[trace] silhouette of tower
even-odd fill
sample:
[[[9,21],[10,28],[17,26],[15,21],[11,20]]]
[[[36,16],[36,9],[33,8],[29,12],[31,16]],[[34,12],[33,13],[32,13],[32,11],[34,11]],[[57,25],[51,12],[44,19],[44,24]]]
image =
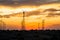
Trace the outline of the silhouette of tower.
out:
[[[44,26],[45,20],[43,18],[42,23],[42,30],[44,30]]]
[[[6,30],[6,26],[7,26],[5,22],[4,22],[2,18],[9,18],[11,16],[7,15],[2,15],[4,16],[0,15],[0,30]]]
[[[5,25],[4,21],[2,21],[2,17],[4,16],[0,15],[0,30],[5,30],[6,28],[6,23]]]
[[[25,30],[25,12],[23,10],[23,17],[22,22],[22,26],[21,30]]]
[[[38,23],[38,30],[40,30],[40,23]]]
[[[1,19],[0,22],[0,30],[6,30],[6,25]]]

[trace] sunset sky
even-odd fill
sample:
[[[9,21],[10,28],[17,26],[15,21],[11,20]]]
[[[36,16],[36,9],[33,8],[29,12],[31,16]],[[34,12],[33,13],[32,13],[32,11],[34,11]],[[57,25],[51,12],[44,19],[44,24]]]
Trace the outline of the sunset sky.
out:
[[[16,30],[21,30],[21,26],[23,25],[21,25],[23,17],[23,10],[25,13],[25,29],[28,30],[35,29],[33,30],[38,29],[40,29],[38,28],[42,29],[42,20],[44,20],[44,28],[47,29],[51,29],[60,30],[60,0],[0,0],[0,29],[5,28],[3,29]],[[1,21],[2,19],[2,23]],[[3,23],[5,24],[2,24]],[[3,26],[4,26],[4,27],[3,28]]]

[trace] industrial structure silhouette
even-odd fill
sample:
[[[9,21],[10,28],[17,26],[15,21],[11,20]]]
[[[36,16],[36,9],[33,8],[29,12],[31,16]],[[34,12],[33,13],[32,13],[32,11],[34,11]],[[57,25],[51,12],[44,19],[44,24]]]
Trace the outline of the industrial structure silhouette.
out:
[[[25,30],[25,12],[23,10],[23,14],[22,25],[21,30]]]
[[[6,25],[4,21],[0,20],[0,30],[6,30]]]

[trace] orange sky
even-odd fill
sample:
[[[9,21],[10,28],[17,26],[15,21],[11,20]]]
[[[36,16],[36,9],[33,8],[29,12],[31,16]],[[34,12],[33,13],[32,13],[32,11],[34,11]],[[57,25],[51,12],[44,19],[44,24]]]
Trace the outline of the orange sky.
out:
[[[16,30],[20,30],[21,28],[22,17],[20,16],[19,18],[16,14],[15,16],[11,16],[10,14],[13,14],[14,13],[15,14],[15,13],[18,14],[19,12],[22,13],[23,11],[25,11],[25,13],[29,15],[29,13],[26,12],[32,12],[32,14],[30,16],[27,16],[25,17],[25,27],[27,30],[30,30],[30,29],[38,29],[38,24],[39,24],[40,29],[42,29],[42,21],[44,19],[45,20],[44,27],[45,27],[45,29],[49,29],[49,28],[52,29],[51,26],[55,24],[60,24],[60,16],[56,16],[54,17],[52,16],[52,17],[45,17],[48,16],[48,14],[50,13],[48,10],[47,12],[43,12],[44,10],[49,9],[49,8],[60,9],[60,4],[59,3],[53,3],[53,4],[44,4],[44,5],[40,5],[40,6],[20,6],[20,7],[16,7],[15,9],[14,7],[0,6],[0,15],[3,15],[4,16],[4,15],[10,15],[10,18],[2,18],[2,19],[0,18],[1,20],[4,21],[5,24],[6,24],[6,28],[5,29],[11,29],[12,30],[16,29]],[[35,15],[33,11],[38,11],[36,12]],[[59,29],[56,27],[56,29]],[[39,14],[36,13],[38,12]],[[19,15],[21,15],[20,13]],[[55,12],[56,13],[56,12]],[[58,12],[59,13],[59,12]],[[36,14],[37,14],[37,15]],[[1,24],[1,23],[0,23]]]

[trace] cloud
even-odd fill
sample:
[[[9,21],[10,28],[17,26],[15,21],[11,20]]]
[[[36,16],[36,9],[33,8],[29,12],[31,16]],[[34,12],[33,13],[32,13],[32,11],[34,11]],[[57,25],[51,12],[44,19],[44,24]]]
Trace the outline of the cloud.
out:
[[[52,8],[51,8],[44,10],[44,12],[48,12],[48,15],[45,17],[51,17],[60,16],[60,10]]]
[[[4,16],[0,15],[0,18],[10,18],[10,16],[8,15],[2,15]]]
[[[41,14],[40,13],[39,11],[34,11],[26,13],[26,16],[37,15]]]
[[[46,0],[46,2],[51,2],[58,1],[60,0]]]
[[[13,1],[22,1],[20,0],[10,0]]]
[[[50,12],[57,11],[57,9],[51,8],[44,10],[44,12],[49,11]]]
[[[41,13],[38,11],[34,11],[30,12],[25,12],[25,17],[31,16],[34,15],[39,15]],[[24,14],[20,13],[15,13],[10,15],[11,16],[20,16],[20,17]]]
[[[5,5],[12,6],[16,5],[14,6],[26,5],[37,5],[44,4],[50,2],[54,2],[55,1],[59,2],[59,0],[0,0],[0,5]]]
[[[7,15],[0,15],[0,18],[5,18],[16,17],[22,17],[24,15],[20,12],[18,13],[14,13]],[[38,11],[34,11],[30,12],[25,12],[25,17],[31,16],[34,15],[40,15],[40,12]]]
[[[49,17],[60,16],[60,13],[55,13],[57,12],[53,13],[50,13],[46,16]]]

